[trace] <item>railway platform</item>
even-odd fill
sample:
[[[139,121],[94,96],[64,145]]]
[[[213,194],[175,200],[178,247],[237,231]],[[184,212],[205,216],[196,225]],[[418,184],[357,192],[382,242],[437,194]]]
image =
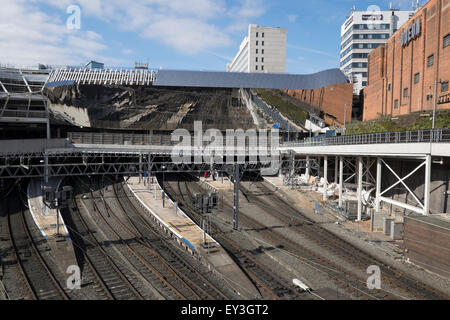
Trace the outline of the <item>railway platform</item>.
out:
[[[58,209],[51,209],[46,206],[43,201],[42,186],[42,180],[38,179],[34,179],[30,181],[27,191],[28,203],[31,214],[36,225],[41,232],[42,236],[47,242],[62,273],[65,274],[68,267],[74,265],[78,265],[72,241],[63,219]],[[57,187],[60,185],[60,179],[50,179],[48,183]]]
[[[161,188],[157,182],[148,184],[144,184],[144,180],[137,177],[130,177],[127,181],[127,185],[137,199],[146,210],[147,213],[153,216],[162,228],[173,235],[179,244],[195,256],[211,270],[216,272],[227,282],[245,299],[254,299],[260,296],[259,292],[252,283],[231,258],[221,245],[205,232],[197,225],[179,208],[175,211],[176,204],[172,200],[165,198],[164,207],[162,203],[162,192]]]

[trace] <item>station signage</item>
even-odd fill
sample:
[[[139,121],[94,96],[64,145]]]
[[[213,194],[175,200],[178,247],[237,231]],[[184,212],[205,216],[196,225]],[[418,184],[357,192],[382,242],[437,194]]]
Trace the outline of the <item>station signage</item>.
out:
[[[404,47],[408,45],[413,40],[417,38],[421,35],[421,21],[422,20],[418,19],[413,23],[403,32],[401,37],[402,39],[402,46]]]

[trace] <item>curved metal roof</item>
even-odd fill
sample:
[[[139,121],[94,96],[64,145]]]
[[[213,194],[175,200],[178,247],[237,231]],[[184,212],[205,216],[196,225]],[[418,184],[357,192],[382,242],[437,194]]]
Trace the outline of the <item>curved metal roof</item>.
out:
[[[252,73],[217,72],[203,71],[191,71],[161,70],[157,71],[153,86],[199,87],[226,88],[250,88],[273,89],[305,89],[307,90],[320,88],[335,84],[348,83],[346,76],[338,69],[331,69],[308,75],[280,74]]]

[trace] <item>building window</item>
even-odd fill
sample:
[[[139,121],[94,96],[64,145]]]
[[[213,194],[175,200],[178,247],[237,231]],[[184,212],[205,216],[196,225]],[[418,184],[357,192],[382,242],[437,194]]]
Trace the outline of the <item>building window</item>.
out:
[[[263,39],[265,35],[263,32],[262,35]]]
[[[388,83],[387,88],[388,91],[392,90],[391,89],[391,83]]]
[[[445,36],[443,42],[443,47],[445,48],[449,46],[450,46],[450,34],[449,34]]]
[[[406,98],[408,97],[408,88],[404,88],[403,93],[403,97]]]
[[[427,67],[429,67],[433,66],[434,62],[434,54],[433,54],[429,56],[428,55],[427,62]]]
[[[447,82],[442,83],[441,88],[441,92],[447,92],[449,88],[449,81],[445,81]]]
[[[262,71],[264,71],[264,65],[262,65],[261,68]]]
[[[262,49],[262,53],[263,55],[265,50],[263,49]]]
[[[262,41],[262,46],[264,46],[264,41]]]
[[[258,54],[258,49],[256,49],[256,54]]]
[[[257,40],[256,42],[256,46],[258,46],[259,42]]]
[[[256,64],[255,69],[256,70],[258,70],[258,66]]]
[[[260,36],[259,35],[258,31],[257,33],[256,31],[256,37]]]
[[[256,62],[258,62],[258,57],[256,57]]]
[[[264,63],[264,57],[262,57],[261,60],[262,63]]]
[[[394,103],[394,109],[398,109],[398,100],[395,100]]]
[[[414,82],[415,84],[419,83],[420,79],[420,73],[416,73],[414,76]]]

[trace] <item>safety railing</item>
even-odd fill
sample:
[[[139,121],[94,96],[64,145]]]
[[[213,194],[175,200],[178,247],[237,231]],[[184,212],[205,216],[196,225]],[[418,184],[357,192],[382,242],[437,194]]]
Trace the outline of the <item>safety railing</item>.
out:
[[[137,145],[145,146],[143,145],[160,146],[175,146],[179,145],[179,142],[173,142],[171,135],[165,134],[143,134],[121,133],[100,133],[78,132],[69,132],[67,137],[71,143],[79,144],[116,145]],[[245,145],[248,150],[250,144],[251,145],[250,149],[256,149],[259,147],[257,143],[262,141],[252,140],[252,145],[248,136],[245,139]],[[271,143],[270,139],[267,139],[267,147],[271,148]],[[208,146],[211,142],[205,141],[203,143],[204,147]],[[191,140],[191,146],[196,146],[193,137]],[[229,146],[224,136],[224,147]],[[235,140],[235,147],[239,142]],[[256,141],[256,144],[253,148],[254,142]]]
[[[281,147],[301,147],[318,146],[341,145],[381,144],[413,143],[423,143],[427,142],[440,143],[445,142],[450,143],[450,128],[444,128],[444,129],[405,131],[389,132],[342,136],[334,137],[312,138],[308,138],[301,142],[293,142],[283,143]]]

